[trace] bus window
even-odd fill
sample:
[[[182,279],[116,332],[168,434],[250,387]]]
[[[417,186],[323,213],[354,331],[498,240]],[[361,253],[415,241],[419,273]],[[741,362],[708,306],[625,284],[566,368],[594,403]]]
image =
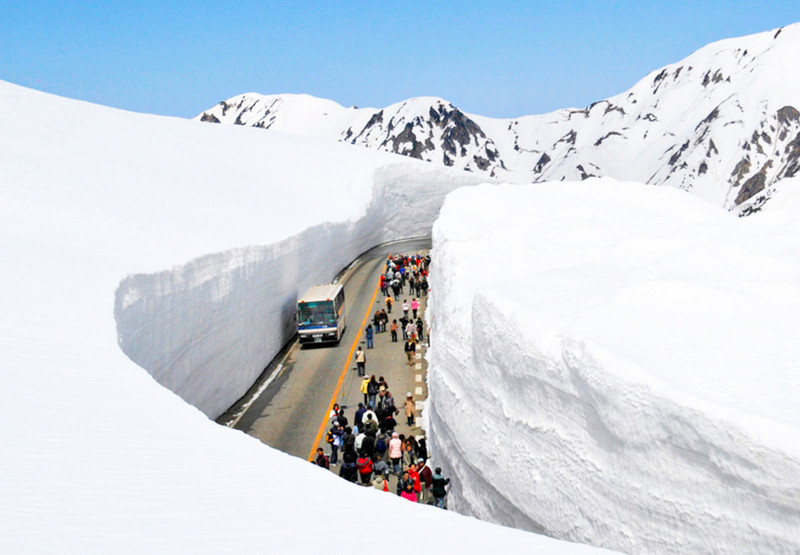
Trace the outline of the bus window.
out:
[[[332,301],[319,301],[315,302],[300,303],[298,306],[298,320],[299,324],[308,326],[313,325],[336,325],[336,315]]]

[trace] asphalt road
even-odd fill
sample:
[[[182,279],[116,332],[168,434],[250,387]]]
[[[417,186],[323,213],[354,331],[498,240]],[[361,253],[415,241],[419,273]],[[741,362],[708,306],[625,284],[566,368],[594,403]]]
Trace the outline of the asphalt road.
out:
[[[386,308],[380,290],[372,302],[379,276],[389,254],[401,253],[410,254],[430,249],[430,239],[424,238],[378,246],[365,253],[346,271],[341,280],[345,288],[348,327],[339,345],[301,346],[295,341],[273,360],[248,394],[218,420],[256,437],[268,445],[306,460],[317,444],[321,423],[327,420],[328,410],[340,379],[345,374],[335,402],[351,406],[346,412],[350,419],[359,399],[358,388],[360,383],[351,354],[357,342],[365,350],[362,321],[368,313],[371,317],[377,309]],[[422,393],[420,379],[405,362],[402,339],[396,344],[390,343],[388,332],[376,335],[374,350],[367,351],[367,374],[385,375],[400,408],[407,392]],[[391,317],[402,315],[401,306],[403,294]],[[401,412],[397,422],[406,420]]]

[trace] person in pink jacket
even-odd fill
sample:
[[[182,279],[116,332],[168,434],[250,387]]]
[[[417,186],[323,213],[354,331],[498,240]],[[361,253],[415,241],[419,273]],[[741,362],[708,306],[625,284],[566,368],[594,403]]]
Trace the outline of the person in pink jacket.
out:
[[[399,496],[415,503],[419,501],[418,500],[414,487],[413,482],[409,482]]]
[[[397,432],[392,432],[392,438],[389,442],[388,451],[390,460],[394,474],[399,476],[402,456],[402,443]]]
[[[418,299],[414,298],[411,303],[411,307],[413,315],[413,318],[416,319],[417,317],[417,313],[419,308],[419,304]]]

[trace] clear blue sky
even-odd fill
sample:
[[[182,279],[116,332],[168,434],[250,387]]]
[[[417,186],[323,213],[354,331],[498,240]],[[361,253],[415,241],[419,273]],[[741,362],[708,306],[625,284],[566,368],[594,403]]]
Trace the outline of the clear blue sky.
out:
[[[132,2],[8,0],[0,4],[0,79],[40,90],[135,111],[190,117],[224,99],[243,92],[278,93],[306,93],[350,105],[380,107],[414,96],[441,96],[468,112],[497,117],[545,113],[562,107],[580,107],[626,90],[652,70],[681,59],[709,42],[763,31],[800,21],[800,1],[686,1],[414,2],[362,1],[340,2],[273,2],[242,0],[235,2]]]

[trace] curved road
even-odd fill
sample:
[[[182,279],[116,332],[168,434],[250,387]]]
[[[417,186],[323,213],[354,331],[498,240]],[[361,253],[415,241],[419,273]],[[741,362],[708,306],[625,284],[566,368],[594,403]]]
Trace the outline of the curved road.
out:
[[[366,252],[350,265],[340,280],[345,286],[348,327],[339,345],[300,347],[296,339],[273,360],[248,394],[218,420],[256,437],[271,447],[307,459],[319,440],[318,434],[323,420],[327,420],[327,413],[335,390],[347,364],[347,369],[337,402],[345,401],[347,392],[357,388],[360,380],[352,369],[355,365],[350,354],[361,335],[362,322],[368,312],[371,316],[376,309],[371,302],[387,256],[396,253],[412,254],[430,249],[430,238],[422,238],[381,245]],[[368,356],[367,373],[376,372]],[[378,291],[377,301],[383,309],[383,297]],[[398,404],[402,403],[402,398],[398,397]],[[353,410],[347,410],[348,417]]]

